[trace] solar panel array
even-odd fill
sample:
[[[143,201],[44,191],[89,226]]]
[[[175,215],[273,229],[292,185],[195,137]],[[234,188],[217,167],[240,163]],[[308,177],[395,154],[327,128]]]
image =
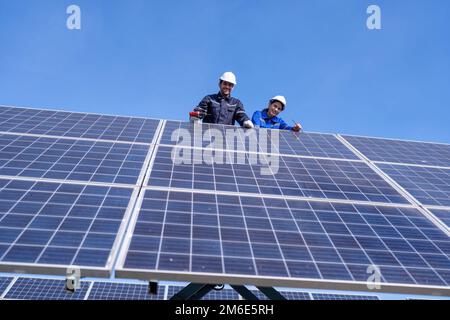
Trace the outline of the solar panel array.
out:
[[[51,136],[95,139],[105,140],[148,143],[152,140],[157,127],[159,124],[159,120],[139,118],[112,116],[69,112],[0,106],[0,127],[2,132],[8,132]]]
[[[16,278],[0,277],[0,297],[12,300],[124,300],[168,300],[185,287],[178,285],[163,285],[159,286],[158,295],[148,294],[148,285],[119,282],[93,281],[81,281],[81,288],[77,290],[73,293],[65,290],[65,280],[38,278],[20,277]],[[380,299],[376,296],[358,295],[348,295],[324,293],[312,293],[301,291],[291,291],[282,290],[278,291],[288,300],[312,300],[312,295],[316,301],[320,299],[333,300],[367,300]],[[203,297],[202,300],[240,300],[243,298],[233,290],[226,288],[222,290],[213,290]],[[255,290],[250,291],[261,300],[269,299],[259,291]],[[14,284],[7,290],[12,282]]]
[[[61,180],[71,180],[91,182],[132,184],[136,184],[148,151],[148,146],[98,141],[90,141],[41,137],[33,137],[7,134],[9,135],[0,135],[0,175],[5,176],[54,179]]]
[[[110,273],[114,257],[131,213],[131,209],[145,172],[145,165],[159,121],[126,117],[114,117],[89,114],[7,107],[0,107],[0,270],[7,271],[54,273],[61,274],[70,265],[76,265],[82,268],[85,274],[106,275]]]
[[[450,238],[444,227],[436,225],[418,205],[424,205],[445,223],[445,210],[449,208],[448,171],[450,167],[447,145],[422,143],[321,134],[266,130],[246,130],[217,125],[195,125],[183,122],[8,107],[0,107],[0,271],[60,272],[69,265],[78,264],[86,274],[106,275],[114,268],[118,277],[222,283],[251,284],[254,279],[266,286],[313,286],[318,280],[333,284],[345,284],[364,290],[368,277],[367,268],[374,264],[381,269],[380,281],[388,287],[407,289],[426,288],[443,292],[450,286]],[[173,157],[175,153],[192,162],[177,163]],[[185,139],[188,132],[197,132],[197,139]],[[114,288],[99,288],[114,296]],[[404,195],[406,191],[416,199],[412,202]]]
[[[174,146],[174,141],[181,141],[179,128],[191,133],[200,129],[189,124],[171,121],[166,123],[148,172],[148,181],[140,197],[133,222],[116,272],[119,276],[172,278],[175,274],[183,274],[186,281],[201,281],[205,275],[217,281],[227,279],[242,284],[254,277],[267,280],[266,285],[277,283],[273,278],[303,281],[312,286],[315,280],[336,281],[365,284],[368,278],[367,267],[376,264],[381,270],[382,283],[404,286],[427,286],[448,287],[450,282],[449,236],[435,225],[394,186],[336,137],[331,135],[280,132],[280,147],[273,152],[278,155],[279,165],[277,172],[270,175],[261,174],[262,167],[267,166],[268,162],[252,163],[245,130],[237,130],[236,141],[241,148],[237,151],[232,149],[231,139],[225,139],[220,150],[213,154],[209,149],[215,140],[212,133],[208,135],[207,128],[216,128],[223,134],[229,127],[206,125],[201,126],[203,141],[183,141],[183,146]],[[172,161],[174,153],[193,162],[179,163]],[[208,156],[223,156],[223,162],[207,162]]]
[[[89,282],[81,282],[81,288],[73,293],[70,293],[65,290],[65,280],[44,279],[22,278],[18,278],[12,287],[8,291],[4,297],[5,299],[16,300],[83,300],[87,293],[89,286]]]

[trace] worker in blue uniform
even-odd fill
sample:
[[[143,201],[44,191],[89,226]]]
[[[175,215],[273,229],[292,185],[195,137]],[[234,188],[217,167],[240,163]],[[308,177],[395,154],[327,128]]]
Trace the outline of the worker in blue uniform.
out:
[[[249,117],[245,113],[244,107],[241,101],[231,96],[231,93],[237,83],[235,75],[231,72],[226,72],[219,78],[219,86],[220,90],[219,93],[206,96],[202,100],[190,115],[190,120],[193,122],[203,120],[203,123],[221,124],[228,125],[234,125],[236,120],[242,127],[249,128],[253,128],[253,124]]]
[[[252,121],[254,126],[262,128],[274,129],[289,130],[296,132],[300,132],[302,130],[302,126],[296,122],[294,126],[289,126],[279,115],[285,108],[287,103],[284,96],[275,96],[270,100],[267,108],[261,111],[257,111],[253,114]]]

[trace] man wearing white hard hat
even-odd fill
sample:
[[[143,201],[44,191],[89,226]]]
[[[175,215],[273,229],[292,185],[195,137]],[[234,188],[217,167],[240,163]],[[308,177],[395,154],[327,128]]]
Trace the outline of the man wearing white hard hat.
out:
[[[237,83],[235,75],[231,72],[226,72],[219,78],[219,86],[220,90],[219,93],[206,96],[190,114],[190,121],[199,121],[203,120],[203,123],[208,123],[230,125],[234,125],[236,120],[241,126],[248,128],[253,128],[253,123],[246,114],[242,102],[238,99],[231,97],[231,93]]]
[[[274,129],[291,130],[297,132],[302,131],[302,126],[296,122],[295,126],[289,126],[282,118],[278,116],[285,108],[287,103],[284,96],[275,96],[270,100],[267,108],[261,111],[256,111],[253,115],[252,120],[253,124],[257,127],[263,128]]]

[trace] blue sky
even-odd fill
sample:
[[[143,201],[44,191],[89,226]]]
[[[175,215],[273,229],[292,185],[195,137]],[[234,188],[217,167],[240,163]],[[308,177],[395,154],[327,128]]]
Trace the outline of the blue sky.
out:
[[[0,0],[0,104],[185,120],[189,111],[206,95],[217,91],[217,79],[224,70],[237,73],[239,83],[233,94],[242,100],[249,115],[266,106],[269,97],[280,94],[287,96],[288,105],[283,117],[290,122],[294,119],[302,123],[306,131],[341,133],[450,143],[450,42],[448,37],[450,20],[450,2],[446,0],[371,0],[310,0],[306,1],[244,0],[217,1],[213,0],[165,1],[141,0],[78,0],[64,1]],[[71,3],[80,6],[82,14],[82,30],[71,31],[66,28],[66,9]],[[367,7],[371,4],[379,5],[382,12],[382,30],[374,31],[366,29]]]

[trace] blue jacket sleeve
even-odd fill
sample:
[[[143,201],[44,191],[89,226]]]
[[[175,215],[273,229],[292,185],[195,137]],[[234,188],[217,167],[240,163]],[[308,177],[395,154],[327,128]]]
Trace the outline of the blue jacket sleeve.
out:
[[[279,121],[280,119],[280,126],[279,128],[283,130],[292,130],[293,128],[293,127],[288,125],[284,120],[280,118]]]
[[[238,102],[235,113],[235,120],[242,126],[245,121],[250,120],[248,116],[246,115],[244,107],[241,101],[238,101]]]
[[[261,111],[255,111],[253,115],[252,120],[253,124],[258,127],[261,127],[261,115],[262,115]]]
[[[209,96],[205,96],[201,101],[197,107],[195,107],[194,111],[196,112],[200,112],[205,116],[208,112],[208,110],[210,98]]]

